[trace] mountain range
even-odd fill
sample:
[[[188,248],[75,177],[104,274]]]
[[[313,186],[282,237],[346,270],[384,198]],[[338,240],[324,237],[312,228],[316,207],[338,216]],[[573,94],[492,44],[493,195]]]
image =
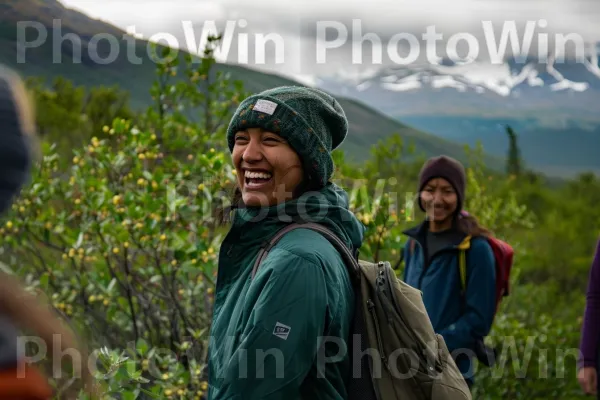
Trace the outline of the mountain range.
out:
[[[529,58],[523,62],[507,61],[501,65],[458,65],[447,60],[439,65],[428,65],[382,69],[358,78],[351,78],[341,73],[337,76],[315,79],[318,86],[333,93],[361,100],[388,115],[410,125],[451,140],[472,145],[479,141],[490,154],[503,157],[508,150],[505,128],[508,124],[517,132],[522,155],[529,166],[552,175],[570,176],[583,171],[600,172],[600,111],[600,69],[597,56],[593,51],[580,62],[571,59],[557,60],[551,55],[546,62]]]
[[[523,63],[508,62],[492,68],[482,65],[458,65],[446,60],[442,64],[380,69],[358,79],[350,79],[344,76],[316,77],[315,85],[335,96],[343,106],[350,122],[348,138],[342,146],[350,159],[363,160],[369,155],[366,149],[395,132],[413,144],[418,153],[428,156],[444,153],[465,161],[464,144],[474,145],[478,140],[485,146],[487,166],[502,170],[508,145],[504,125],[510,124],[517,133],[522,154],[527,166],[549,175],[571,175],[585,171],[600,171],[600,158],[595,154],[600,147],[600,116],[597,112],[600,95],[600,76],[597,59],[590,55],[585,63],[544,63],[531,59]],[[141,58],[139,63],[133,63],[122,50],[113,62],[102,64],[91,58],[87,50],[92,49],[106,57],[110,49],[102,46],[106,40],[91,48],[91,38],[98,33],[108,33],[120,39],[120,49],[128,49],[125,32],[112,25],[67,8],[56,0],[5,0],[0,6],[0,62],[16,69],[24,76],[66,77],[81,86],[115,85],[130,92],[133,107],[141,108],[151,104],[150,87],[155,77],[156,64],[147,55],[148,43],[136,38],[135,53]],[[236,65],[219,64],[218,68],[243,82],[246,89],[255,92],[281,85],[302,85],[291,79]],[[17,43],[17,25],[18,21],[34,21],[47,32],[47,37],[37,47],[25,49]],[[70,40],[54,40],[72,32],[82,41],[81,62],[72,62],[78,50]],[[27,40],[34,41],[39,33],[33,27],[27,31]],[[52,28],[53,20],[61,20],[60,32]]]

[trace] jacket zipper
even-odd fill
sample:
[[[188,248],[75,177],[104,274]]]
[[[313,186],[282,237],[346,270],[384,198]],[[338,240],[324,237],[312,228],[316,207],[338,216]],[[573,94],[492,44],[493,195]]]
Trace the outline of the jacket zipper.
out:
[[[368,299],[367,302],[368,308],[373,320],[375,327],[379,351],[384,364],[386,370],[389,370],[385,354],[383,350],[382,340],[380,334],[378,322],[374,309],[375,305],[371,299]],[[372,378],[373,382],[373,387],[377,400],[382,400],[382,395],[381,395],[379,387],[375,381],[374,383],[374,378]],[[371,374],[373,374],[373,364],[374,360],[369,357],[369,363],[371,371]]]
[[[430,264],[427,260],[426,254],[422,254],[424,264],[419,277],[418,289],[422,288],[422,282],[425,274]],[[414,250],[416,253],[416,243],[418,243],[417,239],[412,239],[415,240],[415,245]],[[420,247],[423,248],[423,246]]]
[[[376,337],[381,358],[387,371],[388,368],[386,356],[384,352],[383,347],[381,335],[379,327],[379,323],[374,309],[375,306],[373,301],[369,298],[367,301],[368,308],[373,320],[374,325],[376,333]]]
[[[381,281],[386,279],[385,276],[384,263],[380,261],[378,264],[379,269],[378,274],[378,278],[376,279],[377,289],[380,294],[385,297],[382,286],[383,282]],[[387,306],[383,305],[383,311],[386,317],[389,326],[390,323],[391,325],[392,319],[388,312],[388,310]],[[387,287],[391,290],[391,286]],[[390,292],[390,297],[391,295],[391,291]]]

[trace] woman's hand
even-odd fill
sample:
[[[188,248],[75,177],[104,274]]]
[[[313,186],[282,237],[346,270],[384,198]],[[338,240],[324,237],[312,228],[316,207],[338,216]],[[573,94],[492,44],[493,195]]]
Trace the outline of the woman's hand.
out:
[[[583,390],[586,394],[590,394],[595,395],[597,392],[597,372],[596,368],[592,367],[584,367],[579,370],[578,375],[578,380]]]

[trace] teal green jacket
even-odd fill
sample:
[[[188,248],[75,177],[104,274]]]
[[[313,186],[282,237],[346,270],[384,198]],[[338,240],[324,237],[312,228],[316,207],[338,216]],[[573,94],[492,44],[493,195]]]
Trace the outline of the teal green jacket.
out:
[[[301,218],[322,224],[335,232],[353,250],[359,248],[363,241],[365,228],[348,208],[348,194],[331,182],[316,195],[290,201],[270,208],[237,210],[230,230],[221,246],[212,323],[209,343],[208,400],[242,399],[246,400],[347,399],[345,386],[352,371],[348,352],[336,342],[349,340],[354,304],[354,295],[348,273],[341,256],[325,238],[316,232],[305,229],[294,230],[283,237],[264,260],[255,277],[251,280],[251,271],[260,247],[280,229],[291,222],[290,218]],[[323,351],[318,352],[324,336],[328,337]]]

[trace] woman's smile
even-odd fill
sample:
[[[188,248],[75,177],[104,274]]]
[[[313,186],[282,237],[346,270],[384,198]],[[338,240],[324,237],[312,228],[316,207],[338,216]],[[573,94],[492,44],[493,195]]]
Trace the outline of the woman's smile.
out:
[[[258,191],[266,188],[272,184],[273,180],[273,174],[267,171],[263,170],[255,170],[246,169],[244,172],[244,189],[249,190],[254,190]]]

